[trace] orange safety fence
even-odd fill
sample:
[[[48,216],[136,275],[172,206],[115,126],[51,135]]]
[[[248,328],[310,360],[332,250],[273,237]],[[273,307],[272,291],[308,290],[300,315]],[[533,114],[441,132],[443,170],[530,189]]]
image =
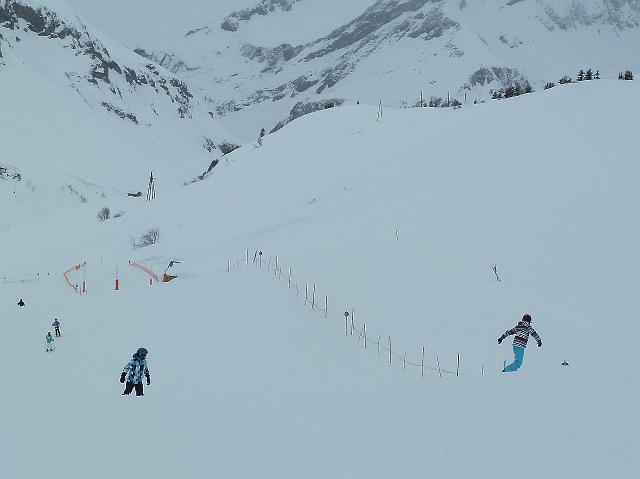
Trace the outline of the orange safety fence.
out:
[[[68,276],[69,273],[73,271],[77,271],[81,268],[86,266],[86,261],[83,262],[75,265],[64,272],[63,275],[68,285],[77,292],[78,289],[77,284],[72,283]]]
[[[140,270],[146,273],[157,282],[159,282],[160,281],[158,275],[150,268],[144,265],[134,262],[129,261],[130,266]]]

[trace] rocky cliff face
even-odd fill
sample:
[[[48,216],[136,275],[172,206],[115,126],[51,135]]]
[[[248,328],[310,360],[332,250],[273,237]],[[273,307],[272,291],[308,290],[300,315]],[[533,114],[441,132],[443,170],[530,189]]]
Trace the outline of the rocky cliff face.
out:
[[[134,123],[140,121],[151,122],[161,114],[176,116],[182,119],[190,119],[206,112],[199,111],[200,107],[194,103],[194,96],[185,82],[169,74],[153,62],[141,62],[140,58],[127,52],[114,56],[104,41],[92,34],[86,26],[77,19],[70,20],[62,17],[56,11],[44,6],[33,6],[29,1],[5,0],[0,5],[0,36],[5,53],[20,59],[25,44],[24,37],[33,37],[43,42],[48,41],[46,47],[58,58],[70,88],[74,89],[89,105],[100,106],[107,112]],[[135,104],[136,111],[131,110]],[[70,61],[64,62],[68,56]]]

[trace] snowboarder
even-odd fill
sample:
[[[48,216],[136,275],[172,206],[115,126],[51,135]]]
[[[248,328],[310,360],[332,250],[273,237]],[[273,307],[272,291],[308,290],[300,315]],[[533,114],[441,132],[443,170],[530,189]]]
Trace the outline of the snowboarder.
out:
[[[122,395],[130,395],[135,386],[136,396],[144,396],[143,389],[142,376],[145,375],[147,385],[150,385],[150,375],[146,360],[148,352],[146,348],[139,348],[133,356],[132,360],[129,361],[121,373],[120,382],[125,384],[125,377],[126,379],[126,386]]]
[[[60,337],[61,336],[60,329],[60,324],[57,318],[55,318],[54,323],[53,321],[52,326],[54,326],[55,330],[55,335],[56,337]]]
[[[52,338],[51,332],[48,332],[45,338],[46,342],[46,352],[53,351],[54,349],[52,344],[54,341],[53,336]]]
[[[530,335],[534,337],[539,347],[543,345],[540,337],[531,325],[531,317],[529,314],[525,314],[520,322],[512,329],[508,330],[498,338],[498,344],[501,344],[502,340],[508,336],[515,335],[513,342],[514,360],[511,364],[505,366],[502,372],[513,372],[518,370],[521,366],[523,362],[525,349]]]
[[[19,302],[17,304],[18,306],[23,307],[25,306],[25,304],[22,298],[20,298]]]

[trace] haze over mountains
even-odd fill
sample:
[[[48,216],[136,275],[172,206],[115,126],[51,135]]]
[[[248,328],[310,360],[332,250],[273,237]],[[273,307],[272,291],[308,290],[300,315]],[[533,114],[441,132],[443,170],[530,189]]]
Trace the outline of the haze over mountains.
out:
[[[574,77],[580,68],[598,69],[603,77],[616,77],[620,70],[636,68],[634,55],[640,42],[640,3],[635,0],[478,0],[359,0],[347,2],[316,0],[253,0],[229,4],[224,2],[207,18],[190,19],[192,26],[179,34],[168,27],[165,38],[157,40],[157,32],[149,33],[146,42],[142,32],[137,33],[134,48],[199,86],[216,112],[245,139],[253,138],[262,127],[270,130],[288,117],[295,105],[298,112],[306,112],[343,102],[382,103],[394,107],[416,104],[422,90],[426,98],[451,96],[461,101],[488,100],[490,90],[527,83],[537,90],[567,74]],[[183,26],[187,21],[182,8],[174,5],[167,10],[176,12]]]

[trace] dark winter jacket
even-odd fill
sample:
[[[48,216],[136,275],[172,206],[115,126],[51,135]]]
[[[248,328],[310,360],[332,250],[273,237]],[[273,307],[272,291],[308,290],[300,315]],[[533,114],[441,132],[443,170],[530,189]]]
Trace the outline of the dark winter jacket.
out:
[[[127,381],[134,384],[138,384],[142,382],[142,377],[145,376],[150,381],[150,375],[146,360],[135,355],[124,368],[122,372],[127,374]]]
[[[499,343],[508,336],[515,335],[513,342],[513,346],[522,348],[526,348],[529,336],[532,335],[535,339],[539,347],[542,343],[541,339],[529,322],[525,321],[520,321],[515,328],[508,330],[499,338]]]
[[[58,320],[56,318],[55,320],[52,324],[55,328],[59,328],[60,324]]]

